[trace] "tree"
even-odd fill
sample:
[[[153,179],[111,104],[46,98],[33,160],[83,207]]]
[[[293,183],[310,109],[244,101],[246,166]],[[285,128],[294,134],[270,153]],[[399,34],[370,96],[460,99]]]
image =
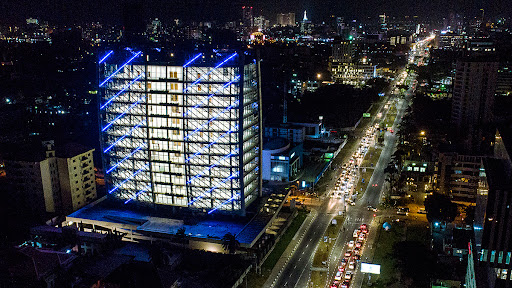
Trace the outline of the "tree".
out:
[[[177,237],[182,239],[185,238],[186,234],[185,233],[185,229],[186,228],[182,227],[178,229],[176,233],[176,235]]]
[[[424,202],[427,213],[427,219],[431,222],[452,222],[456,217],[458,213],[457,205],[450,200],[449,196],[442,194],[438,193],[434,193],[426,198]]]
[[[223,248],[231,254],[233,254],[240,248],[240,244],[238,240],[236,240],[236,236],[230,233],[228,233],[224,235],[222,239],[222,244]]]

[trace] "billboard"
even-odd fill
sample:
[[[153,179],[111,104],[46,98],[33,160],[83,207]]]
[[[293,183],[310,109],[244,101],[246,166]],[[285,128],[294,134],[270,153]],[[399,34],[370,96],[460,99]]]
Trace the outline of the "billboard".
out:
[[[361,272],[363,273],[380,274],[380,266],[379,264],[361,263]]]

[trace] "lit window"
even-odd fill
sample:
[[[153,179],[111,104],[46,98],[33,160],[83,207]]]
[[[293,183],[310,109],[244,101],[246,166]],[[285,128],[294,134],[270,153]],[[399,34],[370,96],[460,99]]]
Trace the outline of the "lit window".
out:
[[[508,269],[501,269],[501,276],[500,278],[504,280],[507,279]]]
[[[496,251],[494,250],[491,251],[490,263],[493,263],[495,261],[495,257]]]
[[[500,265],[503,261],[503,251],[499,251],[498,258],[498,262]]]
[[[508,264],[506,265],[510,264],[511,256],[512,256],[512,252],[507,252],[506,263],[504,264]]]
[[[486,249],[482,249],[482,253],[480,259],[480,261],[484,262],[487,261],[488,250]]]

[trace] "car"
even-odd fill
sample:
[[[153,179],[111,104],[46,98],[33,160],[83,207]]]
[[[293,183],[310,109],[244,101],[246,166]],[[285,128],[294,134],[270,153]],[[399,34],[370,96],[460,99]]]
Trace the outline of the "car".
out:
[[[348,246],[349,248],[353,248],[355,244],[356,243],[352,240],[348,242]]]
[[[360,248],[362,246],[362,242],[358,241],[359,242],[356,242],[355,246],[356,248]]]
[[[347,280],[351,280],[352,276],[352,273],[350,271],[347,271],[346,275],[345,273],[345,279]]]
[[[357,204],[353,201],[349,201],[349,203],[351,206],[355,206]]]
[[[344,265],[340,265],[339,267],[338,265],[338,271],[343,273],[345,270],[345,269]]]
[[[348,269],[354,270],[355,268],[355,263],[356,262],[353,261],[349,262],[348,267]]]
[[[367,229],[367,224],[364,224],[364,223],[360,225],[360,229],[363,230]]]
[[[409,208],[407,208],[407,211],[405,208],[398,208],[397,213],[399,215],[406,215],[407,217],[408,213]]]
[[[353,237],[356,238],[358,237],[360,232],[362,231],[358,229],[355,229],[353,233]]]
[[[345,257],[350,257],[352,254],[352,250],[347,250],[344,254]]]
[[[342,278],[342,274],[344,273],[340,272],[337,272],[334,278],[336,280],[341,280]]]
[[[365,240],[365,234],[361,233],[358,238],[358,240],[363,241]]]
[[[355,256],[354,254],[352,258],[357,261],[358,260],[360,260],[361,256],[356,254]]]
[[[346,264],[349,260],[350,259],[349,256],[345,256],[341,261],[341,263],[344,267]]]
[[[377,208],[372,206],[367,206],[368,211],[372,211],[377,212]]]
[[[420,208],[418,212],[418,214],[427,214],[426,210],[424,209],[426,208]]]
[[[361,248],[354,248],[353,254],[356,255],[360,255]]]

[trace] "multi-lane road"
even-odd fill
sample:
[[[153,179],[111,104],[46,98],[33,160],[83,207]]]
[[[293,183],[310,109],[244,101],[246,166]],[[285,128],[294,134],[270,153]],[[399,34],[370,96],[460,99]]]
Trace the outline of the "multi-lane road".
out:
[[[333,193],[329,193],[317,208],[312,220],[304,229],[301,239],[291,251],[289,255],[282,255],[287,258],[287,263],[279,269],[276,277],[267,281],[268,287],[308,287],[314,255],[318,244],[324,236],[325,231],[331,220],[338,212],[343,204],[342,200],[335,197],[329,197]],[[367,189],[363,196],[357,200],[355,206],[348,206],[344,223],[337,238],[327,265],[327,271],[326,286],[333,278],[342,253],[346,243],[352,239],[352,232],[356,229],[363,223],[371,223],[374,212],[367,209],[367,205],[376,206],[380,203],[382,189],[384,182],[384,169],[390,160],[396,145],[396,136],[394,133],[386,132],[384,142],[384,147],[378,162],[375,166],[374,173],[369,181]],[[406,100],[402,99],[397,102],[397,116],[392,128],[395,132],[399,123],[407,106]],[[363,276],[357,273],[354,278],[350,287],[360,287],[363,280]],[[380,110],[382,111],[384,103]],[[367,247],[366,250],[372,249]],[[363,253],[363,261],[365,256]]]
[[[409,104],[411,94],[415,91],[412,87],[405,93],[405,99],[399,99],[391,94],[390,100],[396,101],[397,113],[391,132],[385,132],[384,143],[381,154],[365,192],[356,202],[356,206],[346,206],[345,220],[336,239],[326,266],[328,272],[324,287],[328,287],[333,281],[343,252],[347,242],[353,239],[352,232],[364,223],[369,224],[370,235],[361,258],[362,263],[373,254],[372,247],[373,238],[371,233],[376,231],[376,224],[372,222],[376,212],[367,210],[367,206],[377,207],[381,201],[385,177],[384,170],[395,150],[397,138],[396,132],[403,116]],[[322,199],[320,204],[310,216],[306,224],[299,230],[300,238],[293,242],[294,247],[286,251],[282,258],[264,287],[311,287],[310,278],[312,265],[317,246],[323,238],[326,230],[333,217],[339,213],[341,207],[346,204],[344,200],[334,196],[333,190],[328,192]],[[359,273],[357,268],[350,286],[360,288],[366,276]],[[404,71],[396,82],[401,84],[412,80],[410,76]],[[378,112],[386,115],[387,111],[383,111],[385,102],[383,102]],[[420,41],[417,48],[423,48],[427,41]],[[358,145],[355,145],[354,151],[361,146],[360,139]],[[374,117],[370,127],[378,120]]]

